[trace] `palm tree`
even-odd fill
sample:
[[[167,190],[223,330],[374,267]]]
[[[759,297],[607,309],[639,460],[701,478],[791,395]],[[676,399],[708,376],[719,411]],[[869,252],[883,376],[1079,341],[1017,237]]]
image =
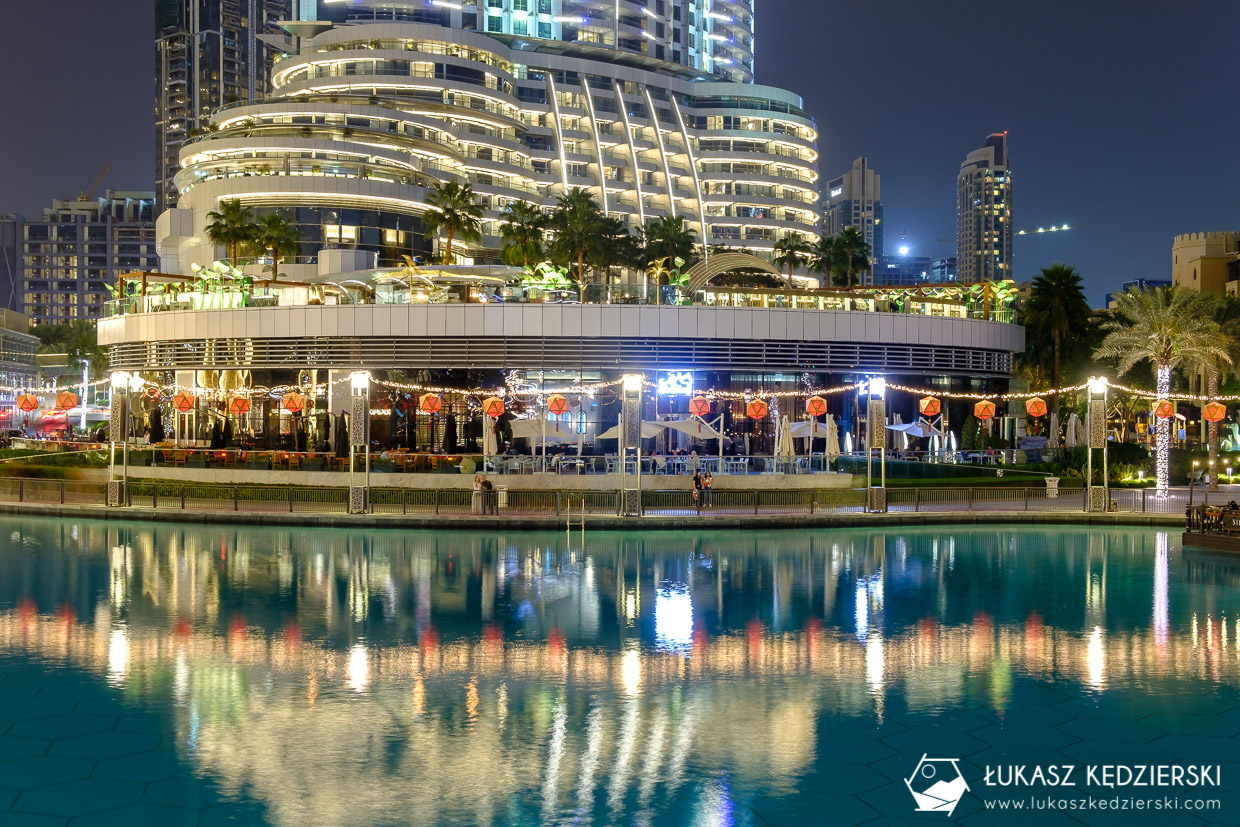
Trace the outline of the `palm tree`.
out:
[[[856,227],[850,226],[844,228],[837,238],[836,243],[838,252],[837,267],[844,277],[844,287],[851,287],[855,276],[868,270],[872,267],[870,246]]]
[[[1061,358],[1066,340],[1071,336],[1081,336],[1092,314],[1090,306],[1084,294],[1081,277],[1074,267],[1059,263],[1045,269],[1033,280],[1030,297],[1025,308],[1025,325],[1039,349],[1050,346],[1052,361],[1050,383],[1053,388],[1059,388],[1062,379]],[[1052,399],[1052,412],[1059,413],[1060,398],[1057,393]]]
[[[252,243],[266,252],[271,258],[272,282],[278,281],[279,275],[278,267],[282,259],[295,255],[297,251],[297,245],[300,240],[300,232],[282,216],[276,213],[270,213],[262,217],[253,229]]]
[[[1226,295],[1221,298],[1215,298],[1209,302],[1214,318],[1229,343],[1228,350],[1231,357],[1230,365],[1240,361],[1240,296]],[[1210,474],[1210,491],[1218,491],[1218,479],[1219,423],[1213,420],[1208,426],[1209,465],[1212,470]],[[1224,372],[1222,360],[1215,358],[1197,367],[1205,373],[1208,385],[1207,393],[1211,400],[1216,400],[1219,392],[1219,381]]]
[[[600,217],[598,231],[586,254],[594,268],[603,268],[609,276],[611,268],[628,266],[643,270],[646,265],[640,238],[629,233],[624,220],[611,216]]]
[[[443,261],[450,264],[452,260],[452,250],[454,239],[459,237],[462,242],[480,242],[482,237],[481,230],[482,207],[475,202],[471,185],[451,181],[437,183],[427,193],[426,202],[432,209],[423,214],[422,219],[425,236],[429,239],[434,238],[442,230],[446,236]]]
[[[1114,316],[1103,323],[1107,335],[1095,353],[1096,358],[1115,359],[1119,373],[1126,373],[1139,362],[1148,360],[1155,367],[1157,395],[1164,399],[1171,391],[1171,371],[1179,365],[1201,365],[1213,360],[1230,365],[1232,361],[1227,337],[1211,314],[1207,299],[1202,294],[1170,287],[1142,291],[1134,289],[1119,296]],[[1165,492],[1169,483],[1170,418],[1161,420],[1158,426],[1156,462],[1157,489]]]
[[[695,257],[696,237],[694,232],[686,226],[686,219],[682,217],[663,216],[647,222],[643,232],[645,261],[652,262],[664,258],[671,260],[678,258],[688,261]]]
[[[824,286],[831,285],[832,275],[835,271],[840,259],[840,251],[836,236],[821,236],[817,242],[810,247],[810,258],[809,269],[813,272],[823,276],[822,282]]]
[[[57,324],[45,324],[34,326],[31,330],[39,340],[38,353],[66,354],[69,359],[71,373],[80,375],[83,365],[89,366],[90,375],[98,377],[106,373],[108,363],[107,348],[98,344],[95,323],[85,320],[75,320],[67,323]]]
[[[208,239],[212,244],[226,247],[230,264],[237,266],[241,248],[252,241],[254,219],[252,210],[242,205],[239,199],[220,201],[219,210],[208,212],[208,218],[212,220],[206,229]]]
[[[514,266],[530,267],[544,258],[545,230],[548,223],[548,216],[535,205],[525,201],[515,201],[509,203],[500,216],[499,232],[504,242],[502,258],[505,263]]]
[[[556,234],[551,246],[557,263],[576,262],[577,283],[583,284],[587,253],[598,248],[598,240],[605,228],[604,216],[593,196],[585,189],[573,188],[558,198],[556,210],[551,216],[550,225]]]
[[[791,289],[792,283],[792,270],[800,265],[807,259],[810,249],[800,234],[788,234],[777,240],[774,246],[775,255],[774,262],[778,267],[785,269],[787,285]]]

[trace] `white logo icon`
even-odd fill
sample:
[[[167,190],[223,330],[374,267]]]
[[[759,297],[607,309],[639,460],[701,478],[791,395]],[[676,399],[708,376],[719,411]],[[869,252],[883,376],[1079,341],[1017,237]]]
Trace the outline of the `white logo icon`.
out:
[[[917,804],[916,810],[920,812],[941,812],[951,816],[964,793],[970,789],[958,765],[959,758],[930,758],[925,753],[912,774],[905,782]]]

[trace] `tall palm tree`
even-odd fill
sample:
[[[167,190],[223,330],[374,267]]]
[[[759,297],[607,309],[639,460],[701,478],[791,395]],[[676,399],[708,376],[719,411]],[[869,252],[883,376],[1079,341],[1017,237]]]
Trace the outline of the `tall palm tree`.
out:
[[[540,208],[526,201],[515,201],[509,203],[500,216],[499,231],[504,243],[501,257],[505,263],[514,266],[529,267],[543,259],[545,242],[545,232],[548,222],[548,217]]]
[[[871,248],[859,230],[855,226],[844,227],[839,235],[836,242],[838,252],[837,267],[842,272],[844,279],[844,286],[849,287],[854,283],[854,277],[871,269]]]
[[[644,254],[646,261],[656,261],[663,258],[674,260],[678,258],[688,261],[694,257],[696,245],[696,234],[686,226],[686,219],[682,216],[675,217],[664,216],[648,221],[643,232],[645,248]]]
[[[1025,307],[1025,325],[1037,347],[1044,348],[1049,345],[1052,360],[1050,383],[1053,388],[1058,388],[1062,381],[1061,358],[1065,342],[1072,336],[1081,336],[1092,314],[1092,310],[1084,294],[1081,276],[1073,267],[1056,262],[1051,267],[1043,268],[1032,284],[1030,297]],[[1052,412],[1059,413],[1060,397],[1056,394],[1052,399]]]
[[[1096,358],[1115,359],[1120,373],[1126,373],[1141,361],[1150,361],[1155,368],[1157,394],[1161,399],[1171,392],[1171,371],[1179,365],[1201,365],[1213,360],[1230,365],[1232,361],[1227,337],[1211,314],[1207,299],[1202,294],[1170,287],[1142,291],[1134,289],[1119,296],[1114,316],[1103,323],[1107,335],[1095,353]],[[1166,491],[1169,482],[1170,418],[1159,422],[1157,435],[1156,472],[1158,491]]]
[[[239,199],[220,201],[219,211],[210,211],[207,216],[211,221],[206,228],[208,240],[213,244],[226,247],[228,253],[230,265],[237,266],[241,248],[252,241],[254,217],[251,209],[242,205]]]
[[[593,249],[597,249],[598,239],[605,228],[603,213],[592,195],[584,189],[573,188],[558,198],[556,210],[551,216],[550,225],[555,234],[552,244],[553,257],[560,263],[575,261],[577,282],[584,285],[584,273],[587,254]]]
[[[609,276],[611,268],[625,266],[643,269],[646,265],[640,238],[630,234],[624,221],[611,215],[600,218],[598,231],[593,242],[587,251],[587,256],[593,267],[604,269]]]
[[[296,255],[297,245],[300,240],[300,232],[282,216],[276,213],[270,213],[262,217],[253,229],[252,243],[266,252],[271,258],[272,282],[278,281],[279,275],[278,266],[284,258]]]
[[[1231,357],[1230,365],[1240,362],[1240,297],[1233,295],[1226,295],[1209,301],[1214,318],[1229,343],[1228,350]],[[1208,442],[1210,466],[1210,491],[1218,491],[1218,480],[1219,422],[1213,421],[1208,424]],[[1226,371],[1222,361],[1216,357],[1211,359],[1205,364],[1197,366],[1207,377],[1207,393],[1211,400],[1217,399],[1220,379]]]
[[[824,286],[829,286],[840,259],[840,250],[836,236],[821,236],[817,242],[811,246],[809,253],[810,258],[809,269],[813,272],[823,276],[822,282]]]
[[[775,242],[774,249],[775,253],[774,262],[776,266],[785,269],[787,287],[792,288],[792,270],[807,260],[809,253],[809,248],[807,243],[800,234],[789,234],[782,237]]]
[[[452,250],[454,239],[459,238],[463,242],[481,242],[481,229],[482,207],[475,202],[471,185],[451,181],[437,183],[427,192],[426,203],[433,208],[422,215],[424,233],[428,239],[435,238],[442,229],[446,237],[443,260],[450,264],[452,260]]]

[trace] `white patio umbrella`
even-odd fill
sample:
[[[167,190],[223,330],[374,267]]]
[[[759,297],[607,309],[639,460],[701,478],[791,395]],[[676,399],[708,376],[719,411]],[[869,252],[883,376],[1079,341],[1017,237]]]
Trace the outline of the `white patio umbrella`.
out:
[[[826,418],[826,454],[828,458],[837,458],[840,454],[840,447],[838,429],[833,415],[828,414]]]
[[[1087,444],[1087,433],[1083,422],[1078,416],[1076,419],[1076,444],[1079,446],[1083,446]]]
[[[547,427],[540,417],[536,418],[516,420],[511,423],[512,434],[514,438],[526,438],[536,441],[548,441],[565,442],[574,441],[577,436],[568,429],[553,430]]]
[[[1067,422],[1064,446],[1068,448],[1073,448],[1078,446],[1077,431],[1078,417],[1076,413],[1071,413]]]
[[[660,426],[686,434],[696,439],[708,440],[721,438],[720,432],[699,417],[693,417],[683,420],[671,420],[658,423]]]
[[[902,416],[897,412],[894,416],[893,424],[900,433],[901,446],[901,450],[907,450],[909,446],[908,435],[903,429]]]
[[[850,432],[846,431],[844,437],[844,453],[849,454],[853,454],[853,440]]]
[[[641,427],[642,439],[651,438],[660,434],[667,423],[643,420]],[[617,425],[598,435],[594,439],[619,439],[621,432],[619,423]]]
[[[1059,418],[1057,412],[1050,413],[1048,429],[1048,444],[1053,447],[1059,447]]]
[[[496,456],[498,452],[497,447],[497,440],[495,432],[495,419],[489,416],[484,414],[483,435],[482,449],[485,458],[490,458]]]
[[[781,460],[790,461],[794,459],[796,455],[795,447],[791,430],[791,424],[788,417],[784,416],[782,419],[779,443],[777,450],[777,455]]]

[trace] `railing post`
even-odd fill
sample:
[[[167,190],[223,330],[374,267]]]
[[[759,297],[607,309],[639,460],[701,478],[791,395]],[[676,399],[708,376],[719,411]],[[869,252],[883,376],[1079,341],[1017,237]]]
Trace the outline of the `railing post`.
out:
[[[1142,514],[1146,513],[1146,495],[1147,489],[1143,488],[1141,490],[1141,501],[1142,499],[1141,507]]]
[[[561,513],[561,492],[556,490],[555,495],[556,516],[559,516]]]
[[[289,513],[293,513],[293,490],[292,486],[288,486],[287,491],[288,509]]]
[[[60,503],[62,506],[65,502],[65,494],[66,484],[63,478],[60,482]]]
[[[18,483],[18,502],[24,502],[24,480],[19,478]]]
[[[437,516],[439,513],[439,489],[436,488],[434,491],[434,512]]]
[[[815,491],[811,490],[809,493],[809,513],[811,516],[815,514],[816,500]]]
[[[1024,492],[1024,509],[1026,512],[1029,511],[1030,497],[1030,491],[1028,487],[1025,487]]]
[[[185,485],[183,484],[180,489],[180,504],[181,510],[185,510]]]
[[[967,505],[968,511],[973,512],[973,490],[971,487],[966,489],[967,493]]]
[[[239,510],[238,495],[238,490],[236,485],[234,485],[233,490],[234,510],[235,512]]]
[[[158,482],[154,481],[152,484],[152,506],[153,510],[157,510],[158,504]]]
[[[407,514],[407,510],[408,488],[402,488],[401,501],[402,499],[402,515]]]
[[[751,492],[754,499],[754,514],[757,515],[759,514],[759,500],[760,492],[756,491]]]
[[[914,511],[919,513],[920,509],[920,491],[921,491],[920,487],[914,487]]]

